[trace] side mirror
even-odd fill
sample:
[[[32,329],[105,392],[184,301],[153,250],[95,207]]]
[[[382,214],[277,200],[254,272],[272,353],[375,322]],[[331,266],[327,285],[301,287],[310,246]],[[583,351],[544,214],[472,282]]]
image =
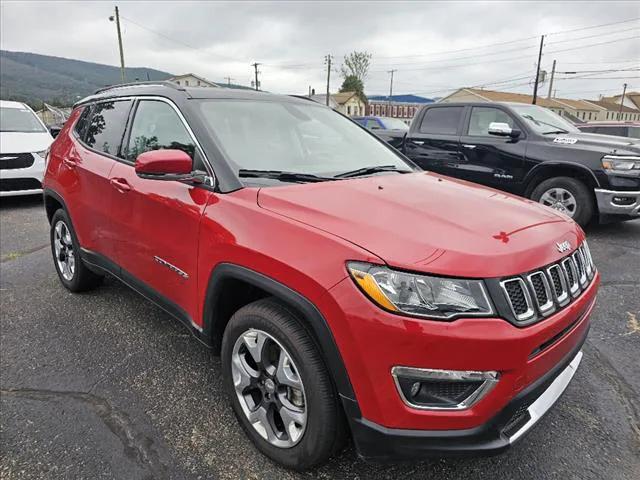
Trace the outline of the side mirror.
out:
[[[517,138],[521,135],[521,131],[517,129],[512,129],[507,123],[497,122],[491,122],[488,129],[488,133],[491,135],[501,136],[506,137]]]
[[[187,153],[181,150],[173,149],[163,149],[159,150],[153,150],[142,153],[136,159],[134,168],[137,175],[142,178],[162,180],[184,180],[191,179],[191,175],[193,168],[193,161]]]
[[[62,128],[62,127],[55,125],[49,127],[49,131],[52,137],[55,138],[57,137],[60,132]]]

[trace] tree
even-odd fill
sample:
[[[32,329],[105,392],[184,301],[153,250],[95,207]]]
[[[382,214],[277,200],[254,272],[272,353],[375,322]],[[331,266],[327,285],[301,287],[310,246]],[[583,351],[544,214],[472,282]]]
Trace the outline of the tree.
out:
[[[367,103],[367,99],[364,93],[364,81],[367,77],[372,55],[366,52],[359,52],[355,51],[345,56],[341,69],[341,74],[344,80],[340,90],[341,92],[350,91],[355,91],[363,102]]]
[[[366,52],[359,52],[355,51],[345,56],[341,69],[342,77],[345,79],[350,76],[354,76],[363,83],[367,76],[370,66],[372,55]]]
[[[361,99],[364,93],[364,87],[363,82],[354,75],[348,75],[344,80],[340,88],[340,92],[348,92],[352,91],[357,92]]]

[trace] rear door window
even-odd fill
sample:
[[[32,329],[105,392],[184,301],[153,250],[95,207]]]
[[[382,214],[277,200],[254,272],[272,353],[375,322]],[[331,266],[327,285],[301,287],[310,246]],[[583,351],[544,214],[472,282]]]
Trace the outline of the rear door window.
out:
[[[429,134],[456,135],[461,120],[464,107],[437,107],[435,108],[429,108],[426,112],[422,120],[420,127],[420,132]]]
[[[131,100],[122,100],[97,103],[93,108],[91,119],[88,125],[84,141],[87,146],[97,151],[116,156],[118,155],[131,105]]]
[[[80,139],[84,141],[84,135],[87,127],[90,114],[91,110],[91,106],[85,106],[78,119],[74,127],[74,131]]]

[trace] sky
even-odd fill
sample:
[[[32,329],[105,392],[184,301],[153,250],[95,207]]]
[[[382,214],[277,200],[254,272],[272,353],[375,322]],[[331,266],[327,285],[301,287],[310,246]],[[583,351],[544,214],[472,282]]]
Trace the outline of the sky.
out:
[[[154,68],[176,74],[191,72],[216,82],[230,80],[247,86],[253,78],[253,62],[259,62],[261,89],[279,93],[306,94],[311,86],[318,94],[326,91],[326,55],[332,55],[331,90],[337,92],[341,83],[339,68],[346,53],[363,50],[372,54],[372,63],[364,88],[368,95],[389,93],[390,70],[394,70],[394,94],[416,94],[428,97],[441,97],[460,87],[479,87],[531,94],[541,35],[546,34],[541,67],[550,73],[554,58],[557,64],[557,72],[554,87],[557,97],[597,99],[599,94],[620,94],[626,81],[629,90],[640,90],[640,2],[593,1],[533,2],[516,1],[506,2],[376,2],[257,2],[119,1],[126,66]],[[116,25],[109,21],[116,2],[2,1],[0,5],[0,47],[6,50],[38,53],[113,65],[119,65]],[[548,82],[542,83],[539,93],[547,96]]]

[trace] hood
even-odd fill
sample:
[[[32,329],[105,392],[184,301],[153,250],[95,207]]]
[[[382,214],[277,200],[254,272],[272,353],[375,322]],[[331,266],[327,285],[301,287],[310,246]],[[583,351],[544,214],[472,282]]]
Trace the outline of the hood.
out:
[[[0,154],[15,153],[27,153],[43,151],[47,149],[53,141],[53,138],[49,132],[0,132]]]
[[[537,203],[467,182],[426,172],[411,174],[390,174],[357,179],[265,188],[259,190],[258,203],[263,208],[338,236],[369,251],[391,266],[411,270],[444,275],[474,277],[497,277],[522,273],[556,261],[565,255],[558,252],[556,243],[569,241],[573,249],[584,237],[581,229],[567,217]]]
[[[602,134],[584,133],[573,133],[550,135],[544,137],[547,142],[556,145],[600,152],[604,154],[635,155],[640,154],[640,142],[636,139]]]

